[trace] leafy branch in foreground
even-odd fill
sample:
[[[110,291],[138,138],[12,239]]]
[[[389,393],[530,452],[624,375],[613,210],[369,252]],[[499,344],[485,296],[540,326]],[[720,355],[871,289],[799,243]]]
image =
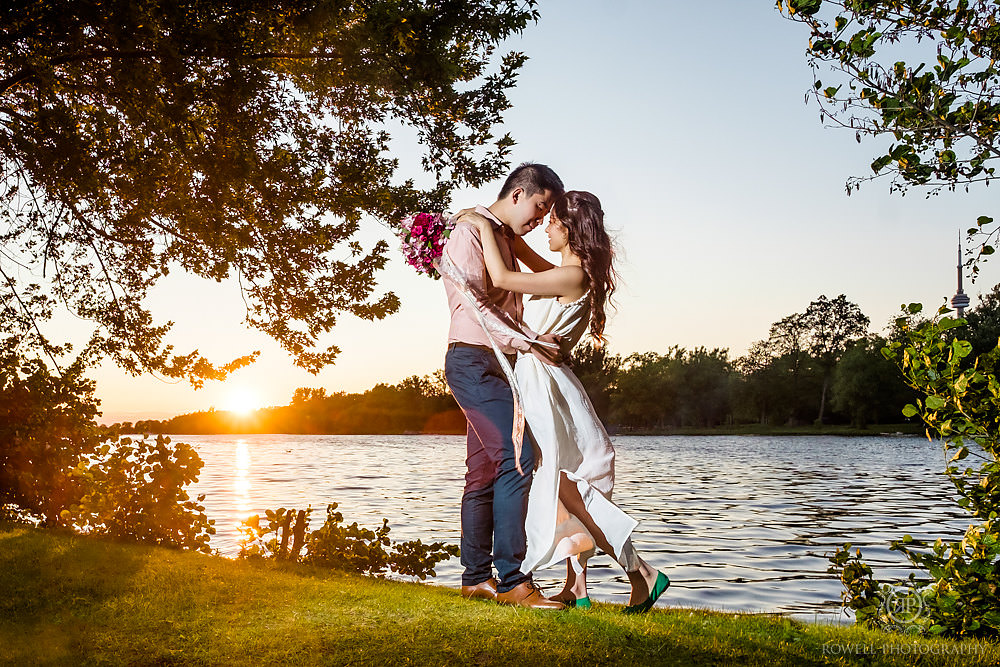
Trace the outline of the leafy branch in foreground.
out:
[[[359,527],[356,521],[347,527],[336,503],[327,505],[325,522],[320,528],[307,534],[308,517],[312,510],[279,509],[266,511],[263,519],[255,514],[241,524],[240,531],[244,534],[240,554],[240,558],[267,558],[296,561],[323,567],[372,575],[383,575],[390,569],[397,574],[416,577],[422,580],[429,576],[434,576],[436,563],[459,555],[459,546],[438,542],[425,544],[420,540],[392,543],[387,535],[390,531],[387,518],[376,530]]]
[[[245,303],[247,324],[272,336],[303,369],[315,372],[336,359],[338,347],[319,343],[343,312],[367,319],[383,318],[399,309],[395,294],[377,294],[376,275],[387,260],[388,245],[380,240],[366,249],[354,238],[365,216],[389,223],[414,210],[445,210],[453,188],[480,185],[502,174],[513,139],[494,135],[525,56],[515,52],[494,60],[496,45],[537,19],[534,0],[461,0],[445,3],[390,0],[347,2],[320,0],[243,3],[225,0],[134,3],[93,0],[16,0],[0,4],[0,318],[25,348],[59,366],[48,325],[58,304],[95,327],[90,345],[130,373],[154,372],[195,383],[218,378],[254,360],[251,354],[217,365],[195,351],[177,354],[166,339],[172,323],[156,321],[145,299],[164,276],[180,270],[208,280],[237,282]],[[391,142],[415,136],[432,183],[425,188],[397,175],[399,147]]]
[[[925,633],[955,636],[1000,637],[1000,453],[1000,384],[995,373],[1000,347],[971,359],[972,345],[954,334],[966,321],[946,316],[950,311],[943,306],[936,317],[912,327],[911,318],[922,311],[921,304],[910,304],[896,324],[905,332],[905,340],[891,342],[882,353],[898,364],[908,384],[925,397],[903,408],[904,416],[919,416],[927,427],[927,435],[941,439],[946,461],[944,473],[957,490],[957,504],[970,514],[973,521],[960,541],[914,539],[908,535],[890,544],[922,572],[921,577],[913,573],[904,582],[877,582],[859,550],[852,557],[848,543],[831,558],[831,572],[839,573],[845,587],[844,604],[855,611],[858,622],[877,627],[899,627],[901,618],[892,611],[907,608],[911,612],[902,625]]]
[[[201,503],[203,496],[192,500],[184,489],[197,479],[203,463],[192,447],[161,436],[152,441],[142,438],[124,438],[96,423],[97,403],[93,396],[94,382],[85,377],[88,361],[80,357],[65,366],[61,375],[53,373],[39,360],[20,357],[13,342],[0,339],[0,512],[30,518],[42,525],[119,539],[209,552],[209,539],[216,532]]]
[[[847,194],[869,180],[889,176],[892,190],[904,191],[911,185],[931,187],[931,193],[981,183],[988,185],[995,173],[994,161],[1000,156],[1000,4],[993,0],[777,0],[776,6],[785,16],[810,28],[810,37],[806,53],[814,74],[813,96],[821,106],[821,119],[853,131],[855,138],[885,136],[893,141],[871,164],[872,176],[848,179]],[[978,259],[990,255],[1000,230],[989,215],[982,215],[968,232],[980,249],[972,263],[974,272],[978,272]],[[820,70],[831,73],[834,83],[821,81]]]

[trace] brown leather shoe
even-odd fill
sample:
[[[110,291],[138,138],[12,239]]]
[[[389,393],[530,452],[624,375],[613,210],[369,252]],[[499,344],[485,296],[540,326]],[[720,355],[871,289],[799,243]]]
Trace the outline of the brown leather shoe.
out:
[[[544,597],[539,587],[533,581],[525,581],[506,592],[497,594],[496,601],[501,604],[538,609],[555,610],[563,610],[567,607],[561,602]]]
[[[461,591],[462,596],[467,599],[484,599],[496,601],[497,597],[497,582],[495,578],[491,578],[474,586],[462,586]]]

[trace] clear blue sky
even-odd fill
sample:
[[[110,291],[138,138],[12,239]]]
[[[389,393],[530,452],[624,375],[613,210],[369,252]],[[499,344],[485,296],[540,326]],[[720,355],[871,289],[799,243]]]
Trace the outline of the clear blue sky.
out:
[[[542,0],[540,22],[507,46],[529,54],[503,128],[518,140],[511,161],[536,160],[553,166],[570,189],[588,189],[599,196],[624,253],[619,266],[624,282],[608,332],[613,352],[662,351],[671,345],[725,347],[738,357],[779,318],[802,310],[819,295],[847,294],[880,330],[905,301],[936,305],[954,293],[957,232],[993,210],[988,188],[925,199],[922,192],[890,196],[887,183],[870,184],[848,198],[843,187],[847,176],[866,173],[879,144],[867,140],[859,146],[849,132],[822,127],[816,103],[802,103],[812,80],[804,55],[807,34],[802,26],[784,20],[768,1],[729,0],[717,3]],[[199,390],[146,377],[134,379],[107,365],[95,374],[107,421],[164,417],[214,406],[225,408],[233,391],[242,386],[265,405],[287,404],[296,386],[324,387],[329,391],[362,391],[376,383],[429,373],[442,366],[448,321],[442,285],[414,274],[397,259],[382,276],[381,285],[402,297],[402,311],[375,324],[345,316],[329,338],[343,349],[339,362],[316,377],[297,370],[278,346],[242,325],[243,311],[236,287],[172,276],[151,297],[155,315],[176,321],[173,340],[180,352],[195,348],[220,361],[259,348],[261,359],[226,382]],[[455,208],[494,200],[498,184],[454,194]],[[403,165],[400,177],[423,179],[411,148],[402,141],[398,148]],[[998,259],[967,290],[974,298],[998,281]],[[398,247],[385,228],[370,223],[361,238],[366,244],[383,237]],[[536,248],[545,249],[543,231],[537,230],[527,237]]]

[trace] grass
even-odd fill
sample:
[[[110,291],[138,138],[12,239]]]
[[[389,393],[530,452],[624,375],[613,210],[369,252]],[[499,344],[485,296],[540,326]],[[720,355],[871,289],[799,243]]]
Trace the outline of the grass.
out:
[[[775,616],[727,614],[703,610],[676,609],[656,610],[642,617],[626,617],[613,605],[597,605],[593,611],[539,612],[463,600],[455,590],[419,584],[378,580],[290,564],[239,561],[161,548],[122,544],[15,526],[0,526],[0,662],[7,664],[430,664],[506,665],[511,664],[744,665],[990,665],[1000,663],[1000,647],[982,642],[906,638],[847,626],[805,624]]]

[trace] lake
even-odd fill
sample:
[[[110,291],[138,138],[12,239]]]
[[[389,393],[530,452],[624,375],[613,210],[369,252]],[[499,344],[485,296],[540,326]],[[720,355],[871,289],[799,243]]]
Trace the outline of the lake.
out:
[[[659,605],[711,608],[732,611],[777,612],[807,619],[841,621],[840,582],[827,572],[827,555],[846,540],[861,548],[879,576],[905,576],[907,561],[889,548],[889,541],[911,533],[915,538],[962,537],[969,517],[953,503],[954,489],[942,474],[944,458],[939,444],[922,437],[871,437],[803,436],[620,436],[613,438],[617,452],[615,503],[641,522],[632,539],[645,559],[671,576],[672,586]],[[338,502],[347,522],[375,528],[387,517],[393,540],[460,542],[459,508],[464,472],[465,436],[362,436],[226,435],[172,437],[195,447],[206,463],[192,494],[206,493],[205,507],[218,532],[210,543],[225,556],[239,552],[239,521],[270,508],[314,508],[311,528],[320,526],[328,502]],[[628,585],[620,568],[604,555],[591,559],[590,592],[596,600],[627,603]],[[434,584],[459,587],[461,568],[457,558],[440,563]],[[561,588],[563,566],[536,573],[536,580],[552,595]]]

